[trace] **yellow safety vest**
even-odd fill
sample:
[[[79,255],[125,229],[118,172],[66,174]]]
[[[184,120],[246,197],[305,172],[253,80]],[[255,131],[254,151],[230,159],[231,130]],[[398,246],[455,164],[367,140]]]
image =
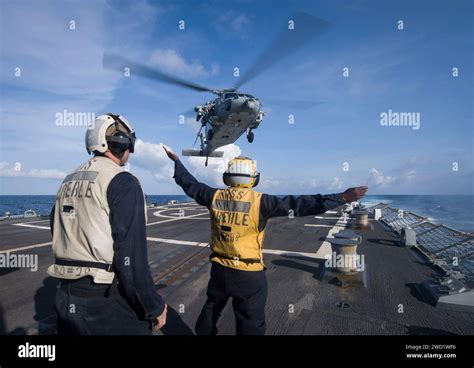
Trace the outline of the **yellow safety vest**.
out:
[[[211,261],[216,262],[224,266],[240,270],[251,271],[259,271],[264,269],[263,256],[262,251],[264,234],[264,230],[259,231],[259,220],[261,196],[262,194],[249,188],[231,188],[216,191],[213,198],[210,212],[211,218],[211,249],[213,253],[211,256]]]

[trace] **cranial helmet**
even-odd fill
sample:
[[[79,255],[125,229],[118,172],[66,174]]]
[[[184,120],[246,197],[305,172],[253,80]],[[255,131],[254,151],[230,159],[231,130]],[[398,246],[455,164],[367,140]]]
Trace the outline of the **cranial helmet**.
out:
[[[228,169],[224,172],[223,176],[223,180],[226,185],[232,187],[236,187],[251,188],[257,186],[259,182],[260,177],[260,173],[256,171],[256,166],[255,161],[247,157],[239,156],[230,161],[228,165]]]
[[[94,153],[105,153],[107,150],[117,154],[129,149],[132,154],[134,151],[134,146],[136,138],[133,127],[124,116],[110,114],[101,115],[97,117],[92,125],[88,127],[85,138],[86,149],[89,154]]]

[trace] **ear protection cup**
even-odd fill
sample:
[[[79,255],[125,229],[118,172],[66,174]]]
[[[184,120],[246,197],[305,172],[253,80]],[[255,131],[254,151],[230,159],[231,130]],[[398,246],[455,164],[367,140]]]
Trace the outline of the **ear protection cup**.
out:
[[[226,186],[231,186],[231,184],[228,180],[229,176],[230,176],[229,174],[224,172],[223,175],[223,181]]]
[[[125,132],[120,131],[116,131],[112,136],[109,136],[107,140],[110,151],[115,154],[120,154],[130,148],[130,140],[128,136]],[[133,152],[132,148],[130,152]]]
[[[253,187],[256,187],[259,183],[260,177],[260,173],[258,172],[257,171],[255,177]]]
[[[135,133],[128,123],[123,121],[120,116],[109,113],[108,115],[114,119],[117,132],[110,136],[106,136],[106,138],[109,148],[112,153],[119,154],[123,152],[128,149],[130,150],[130,154],[134,152],[134,146],[136,138]],[[132,129],[130,133],[123,132],[118,128],[120,123],[126,126],[127,128]]]
[[[134,145],[136,140],[136,136],[133,127],[124,116],[109,113],[96,117],[95,121],[87,129],[85,136],[85,144],[88,154],[102,154],[109,150],[116,152],[122,152],[128,148],[132,154],[134,151]],[[127,148],[120,145],[120,143],[126,144]],[[119,130],[123,134],[116,134]],[[110,130],[111,127],[116,129]]]

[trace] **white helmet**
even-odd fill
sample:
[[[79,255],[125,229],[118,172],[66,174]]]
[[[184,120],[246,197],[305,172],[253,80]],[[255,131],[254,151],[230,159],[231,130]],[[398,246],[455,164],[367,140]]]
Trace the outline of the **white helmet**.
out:
[[[110,114],[101,115],[96,118],[93,124],[89,126],[86,132],[85,141],[87,151],[89,154],[94,153],[104,153],[109,150],[115,153],[119,153],[129,149],[132,154],[134,151],[134,146],[136,137],[133,127],[124,116]],[[111,135],[107,135],[107,131],[114,123],[116,126],[115,132]],[[123,132],[123,125],[129,132]]]
[[[228,163],[228,167],[227,171],[223,175],[223,180],[226,185],[232,187],[242,187],[249,188],[257,186],[259,182],[260,177],[260,173],[256,172],[256,163],[251,159],[247,157],[240,156],[235,158]]]

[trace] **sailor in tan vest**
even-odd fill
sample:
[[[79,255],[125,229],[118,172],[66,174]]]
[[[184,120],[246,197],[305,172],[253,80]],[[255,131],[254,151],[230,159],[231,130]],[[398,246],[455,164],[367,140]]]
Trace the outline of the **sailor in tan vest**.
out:
[[[291,210],[296,217],[320,214],[345,203],[358,200],[366,193],[367,187],[351,188],[340,194],[292,196],[278,197],[257,192],[252,188],[258,185],[260,175],[256,170],[255,161],[245,157],[238,157],[229,162],[227,171],[222,176],[227,189],[212,188],[196,180],[186,169],[175,154],[165,149],[169,158],[175,162],[175,182],[183,188],[184,192],[199,204],[207,207],[210,213],[211,227],[211,274],[207,292],[207,299],[196,324],[196,333],[202,335],[217,335],[216,323],[229,298],[233,298],[232,303],[236,320],[236,334],[241,335],[263,335],[265,331],[265,306],[267,295],[267,286],[263,253],[265,227],[268,220],[273,217],[288,216]]]
[[[49,267],[48,274],[61,280],[54,306],[57,312],[59,334],[76,335],[149,334],[166,324],[167,306],[157,292],[148,266],[146,235],[146,208],[143,191],[137,178],[123,168],[134,149],[135,133],[130,123],[122,116],[108,114],[97,117],[86,133],[86,149],[93,156],[65,178],[57,194],[51,217],[55,263]]]

